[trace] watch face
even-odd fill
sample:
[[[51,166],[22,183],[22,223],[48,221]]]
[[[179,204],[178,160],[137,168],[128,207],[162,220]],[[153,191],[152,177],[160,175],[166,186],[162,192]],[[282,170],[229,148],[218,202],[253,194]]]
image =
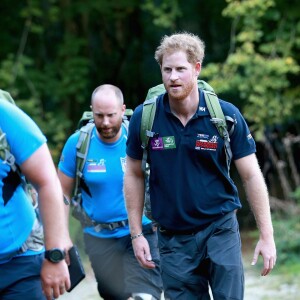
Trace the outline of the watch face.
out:
[[[51,259],[56,262],[61,261],[64,257],[64,256],[61,250],[58,249],[54,249],[51,254]]]
[[[64,259],[65,255],[65,252],[60,249],[56,248],[53,249],[49,250],[48,249],[45,253],[45,257],[50,260],[50,261],[55,263],[59,262]]]

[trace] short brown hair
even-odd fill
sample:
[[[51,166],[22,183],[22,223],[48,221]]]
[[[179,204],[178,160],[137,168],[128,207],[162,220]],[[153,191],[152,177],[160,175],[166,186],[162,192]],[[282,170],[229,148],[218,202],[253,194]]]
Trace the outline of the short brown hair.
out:
[[[198,62],[202,63],[204,56],[205,43],[197,36],[191,33],[184,32],[182,33],[177,33],[169,36],[165,35],[161,40],[160,44],[157,48],[155,52],[155,58],[159,65],[162,65],[163,56],[167,53],[171,53],[175,51],[183,51],[187,54],[187,58],[190,63],[194,63]]]

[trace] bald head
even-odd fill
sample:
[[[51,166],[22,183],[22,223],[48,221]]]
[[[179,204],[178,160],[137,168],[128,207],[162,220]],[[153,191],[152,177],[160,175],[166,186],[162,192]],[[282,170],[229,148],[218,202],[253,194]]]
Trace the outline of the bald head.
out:
[[[93,107],[93,102],[96,97],[96,96],[100,95],[102,96],[114,94],[115,97],[118,102],[119,100],[119,104],[122,105],[124,104],[124,100],[122,91],[117,87],[113,85],[109,84],[105,84],[98,86],[93,92],[91,98],[91,104]]]

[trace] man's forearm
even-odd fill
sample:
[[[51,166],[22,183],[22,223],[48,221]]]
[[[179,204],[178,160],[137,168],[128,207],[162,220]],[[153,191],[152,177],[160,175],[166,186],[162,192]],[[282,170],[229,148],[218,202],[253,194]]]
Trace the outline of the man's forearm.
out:
[[[61,190],[56,188],[58,187],[53,188],[52,189],[50,185],[39,188],[39,196],[40,200],[39,203],[41,215],[43,222],[44,231],[45,239],[45,245],[47,249],[54,248],[54,247],[65,248],[65,243],[69,237],[68,228],[66,225],[66,220],[65,211]]]
[[[142,178],[137,178],[133,176],[125,176],[124,183],[124,190],[126,205],[128,216],[131,235],[136,235],[142,232],[142,217],[144,205],[144,182]]]
[[[257,225],[261,235],[264,236],[272,234],[273,236],[273,228],[272,224],[268,193],[266,185],[263,176],[259,170],[256,175],[250,178],[245,182],[244,182],[247,198],[256,220]]]

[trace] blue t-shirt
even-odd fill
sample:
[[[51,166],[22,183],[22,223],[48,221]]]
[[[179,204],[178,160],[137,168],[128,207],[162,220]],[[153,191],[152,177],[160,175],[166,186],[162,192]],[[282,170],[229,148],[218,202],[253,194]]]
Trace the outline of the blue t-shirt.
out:
[[[89,189],[91,196],[82,189],[82,205],[89,217],[99,223],[109,223],[128,219],[125,204],[123,190],[123,180],[126,164],[126,151],[127,131],[123,125],[122,130],[122,134],[118,141],[111,143],[104,143],[97,135],[95,126],[92,131],[91,139],[86,161],[83,170],[83,177],[85,182]],[[58,167],[64,174],[72,178],[76,178],[76,146],[80,133],[77,132],[70,136],[65,145],[62,154]],[[87,227],[83,231],[97,237],[106,238],[118,238],[129,234],[129,225],[112,230],[104,229],[97,233],[94,227]],[[152,222],[144,216],[143,223],[145,225]]]
[[[0,263],[6,262],[8,257],[14,254],[22,245],[26,240],[30,233],[35,220],[36,216],[33,206],[21,185],[18,186],[9,200],[3,200],[3,182],[10,171],[10,167],[0,158]],[[24,162],[39,148],[46,142],[46,138],[32,119],[17,107],[4,100],[0,99],[0,127],[5,134],[12,154],[15,156],[16,162],[19,166]],[[35,253],[31,251],[27,251],[21,255],[31,255]]]
[[[200,229],[205,227],[225,213],[241,208],[237,188],[228,173],[224,148],[224,141],[220,136],[216,127],[210,120],[210,115],[205,102],[204,95],[200,92],[199,109],[184,127],[180,121],[171,113],[167,94],[161,95],[158,100],[156,113],[152,130],[157,135],[149,141],[148,160],[150,164],[150,195],[153,218],[161,225],[170,230],[187,230]],[[256,147],[247,125],[239,110],[233,104],[220,100],[221,107],[225,115],[229,116],[237,121],[230,142],[234,160],[255,153]],[[141,160],[143,153],[140,136],[140,126],[142,110],[142,104],[136,108],[130,122],[126,154],[133,159]]]

